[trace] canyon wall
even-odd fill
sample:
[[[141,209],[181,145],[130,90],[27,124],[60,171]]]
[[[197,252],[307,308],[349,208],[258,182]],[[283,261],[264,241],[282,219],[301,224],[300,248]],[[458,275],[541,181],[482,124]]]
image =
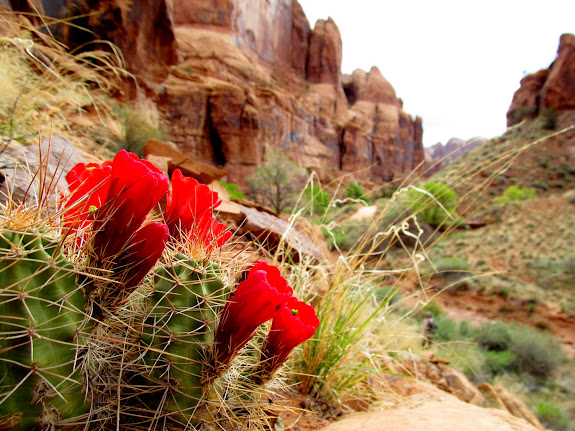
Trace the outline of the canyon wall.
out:
[[[387,181],[400,174],[410,171],[423,161],[422,121],[403,112],[401,100],[376,67],[367,72],[358,70],[348,77],[341,74],[342,44],[339,30],[332,19],[318,20],[312,29],[299,3],[294,0],[100,0],[27,0],[48,15],[60,19],[84,14],[73,22],[89,29],[92,33],[65,26],[52,26],[53,33],[71,48],[85,44],[90,38],[110,40],[119,47],[125,58],[128,70],[138,77],[138,92],[153,100],[162,112],[169,126],[169,139],[188,155],[223,168],[229,173],[229,180],[242,184],[265,159],[270,152],[278,151],[329,178],[342,173],[353,173],[355,180]],[[5,0],[20,10],[25,9],[25,0]]]
[[[520,81],[520,87],[515,93],[510,107],[507,113],[507,125],[511,126],[520,122],[525,118],[534,118],[545,109],[554,108],[557,112],[575,109],[575,34],[562,34],[560,41],[556,59],[548,68],[526,76]]]

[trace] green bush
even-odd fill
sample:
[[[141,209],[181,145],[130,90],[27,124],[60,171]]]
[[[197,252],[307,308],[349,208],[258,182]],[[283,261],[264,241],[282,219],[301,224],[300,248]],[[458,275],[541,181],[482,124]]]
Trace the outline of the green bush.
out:
[[[561,363],[563,358],[561,352],[560,347],[556,341],[551,335],[527,326],[514,325],[509,350],[515,355],[514,370],[518,372],[525,372],[537,377],[547,378],[556,370]]]
[[[329,229],[322,227],[322,231],[328,247],[331,250],[337,248],[343,251],[349,251],[356,245],[357,245],[368,228],[364,223],[355,221],[353,222],[346,222]]]
[[[224,181],[220,180],[219,179],[219,183],[225,188],[229,195],[231,200],[241,200],[246,198],[245,194],[241,191],[238,185],[234,183],[228,183]]]
[[[330,199],[329,194],[321,189],[321,187],[313,185],[315,186],[308,186],[304,191],[304,197],[309,205],[311,214],[319,215],[323,215],[325,214],[330,203]]]
[[[551,429],[555,431],[567,431],[569,428],[569,424],[570,420],[567,414],[559,405],[552,401],[547,402],[543,401],[537,402],[536,413],[541,422],[545,427],[547,429]]]
[[[282,212],[295,204],[297,198],[297,194],[301,189],[306,176],[306,172],[304,168],[299,167],[294,161],[288,158],[281,152],[277,150],[270,152],[264,164],[256,169],[255,173],[248,180],[250,188],[248,195],[257,202],[270,206],[278,213]]]
[[[496,321],[494,322],[488,322],[484,323],[478,328],[474,337],[480,347],[487,351],[502,351],[510,349],[511,337],[508,325],[501,321]]]
[[[410,210],[417,214],[420,221],[428,223],[432,226],[450,226],[454,224],[454,221],[459,222],[458,218],[455,212],[455,207],[458,201],[455,191],[443,183],[432,182],[428,182],[420,189],[409,189],[407,195],[407,204]]]
[[[351,199],[362,200],[369,203],[369,199],[364,194],[360,184],[354,182],[354,183],[349,184],[346,189],[346,193],[347,197]]]
[[[501,351],[484,351],[486,366],[493,376],[507,372],[512,369],[514,364],[516,360],[515,354],[508,350]]]
[[[502,196],[495,198],[494,201],[501,202],[507,202],[524,200],[531,199],[535,199],[537,196],[537,189],[533,188],[522,187],[517,185],[511,185],[503,192]]]

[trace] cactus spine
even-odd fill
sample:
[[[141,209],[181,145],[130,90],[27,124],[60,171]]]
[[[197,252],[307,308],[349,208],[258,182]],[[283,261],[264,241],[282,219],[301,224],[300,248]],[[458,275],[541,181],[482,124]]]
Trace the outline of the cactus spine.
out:
[[[76,352],[78,333],[84,322],[84,298],[70,263],[60,250],[60,244],[37,233],[16,232],[4,230],[0,232],[0,354],[0,419],[9,420],[16,429],[29,429],[35,426],[41,429],[52,427],[62,419],[74,416],[80,412],[83,401],[79,372],[76,366]]]

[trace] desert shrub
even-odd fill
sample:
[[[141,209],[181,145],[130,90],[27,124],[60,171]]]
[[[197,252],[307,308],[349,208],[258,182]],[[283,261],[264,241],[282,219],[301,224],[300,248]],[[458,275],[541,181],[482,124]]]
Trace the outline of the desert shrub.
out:
[[[567,414],[559,405],[552,401],[539,401],[536,406],[536,413],[541,422],[547,429],[551,429],[555,431],[567,431],[569,428],[569,417]]]
[[[510,349],[511,337],[508,325],[500,321],[496,321],[494,322],[487,322],[483,324],[478,328],[474,337],[480,347],[487,351],[502,351]]]
[[[146,109],[134,106],[130,106],[115,104],[114,110],[119,120],[121,129],[121,142],[116,142],[114,150],[118,151],[124,149],[137,155],[142,156],[143,147],[146,142],[151,139],[156,139],[161,141],[166,139],[167,133],[166,127],[161,122],[158,112],[154,109]]]
[[[346,193],[347,197],[353,199],[362,200],[366,202],[369,202],[369,200],[365,195],[360,184],[353,182],[355,183],[350,183],[346,188]]]
[[[271,151],[263,165],[257,168],[254,174],[248,179],[249,185],[248,197],[249,196],[256,201],[273,208],[277,213],[281,213],[295,204],[298,194],[302,187],[306,177],[306,173],[305,169],[300,167],[292,160],[279,151]]]
[[[535,199],[537,196],[537,189],[533,188],[522,187],[517,185],[511,185],[503,192],[502,196],[495,198],[494,201],[501,202],[507,202],[524,200],[531,199]]]
[[[513,364],[513,369],[518,372],[526,372],[536,377],[548,378],[555,371],[562,361],[562,356],[560,347],[556,341],[551,335],[527,326],[514,325],[509,349],[515,356],[515,360]]]
[[[514,353],[508,350],[501,351],[486,351],[484,352],[486,367],[491,373],[493,375],[501,374],[506,372],[513,368],[516,358]]]
[[[310,185],[304,191],[304,197],[308,203],[311,214],[320,215],[320,216],[325,214],[328,208],[330,203],[330,199],[329,195],[326,191],[322,190],[320,186]]]
[[[543,129],[554,130],[557,128],[558,115],[556,109],[553,107],[549,107],[542,110],[539,116],[541,121],[541,126]]]
[[[322,227],[322,231],[326,240],[328,248],[332,250],[337,248],[343,251],[349,251],[358,243],[368,228],[364,223],[356,221],[351,222],[346,222],[333,227],[328,230],[326,227]]]
[[[513,124],[519,123],[520,122],[524,119],[529,118],[534,118],[535,115],[537,111],[537,107],[535,106],[525,106],[519,108],[513,112],[512,118],[513,120]]]
[[[433,319],[437,325],[437,329],[435,334],[434,341],[441,342],[445,342],[456,341],[461,340],[459,329],[459,324],[454,320],[446,318],[443,316],[439,316]]]
[[[443,183],[435,182],[427,182],[421,189],[415,188],[409,190],[407,194],[407,204],[410,210],[417,214],[420,220],[433,226],[448,226],[453,225],[454,221],[457,221],[457,216],[455,212],[455,207],[458,201],[455,191]]]
[[[376,289],[374,293],[375,299],[379,303],[386,301],[391,305],[395,304],[400,302],[403,297],[397,286],[383,286]]]
[[[245,199],[246,198],[245,194],[241,191],[238,185],[234,183],[228,183],[224,181],[220,180],[219,179],[219,183],[225,188],[229,195],[232,200],[236,199],[237,200]]]
[[[537,378],[547,378],[555,371],[562,361],[562,355],[558,344],[551,335],[528,326],[513,324],[508,324],[498,321],[482,324],[477,330],[474,337],[478,344],[486,353],[488,365],[494,373],[504,372],[527,373]],[[501,353],[496,354],[491,352]]]
[[[455,283],[460,281],[470,273],[471,269],[471,264],[467,260],[455,257],[448,257],[444,258],[441,258],[434,262],[438,273],[436,274],[450,283]],[[454,289],[459,286],[453,285],[449,289]]]

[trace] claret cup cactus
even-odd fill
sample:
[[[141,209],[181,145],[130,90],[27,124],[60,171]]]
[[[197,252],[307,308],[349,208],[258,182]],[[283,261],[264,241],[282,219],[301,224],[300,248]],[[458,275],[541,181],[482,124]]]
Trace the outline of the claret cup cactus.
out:
[[[260,261],[246,268],[219,252],[233,234],[211,214],[221,202],[216,192],[175,170],[170,181],[157,167],[123,150],[110,162],[76,165],[66,177],[70,194],[61,197],[55,209],[42,204],[17,206],[12,203],[3,208],[0,223],[0,430],[109,429],[202,429],[242,427],[240,418],[220,424],[230,386],[236,381],[240,398],[257,400],[257,392],[263,390],[295,346],[311,337],[319,323],[312,307],[294,298],[292,289],[276,267]],[[235,282],[240,271],[247,271],[247,277],[239,285]],[[264,323],[271,322],[266,336]]]

